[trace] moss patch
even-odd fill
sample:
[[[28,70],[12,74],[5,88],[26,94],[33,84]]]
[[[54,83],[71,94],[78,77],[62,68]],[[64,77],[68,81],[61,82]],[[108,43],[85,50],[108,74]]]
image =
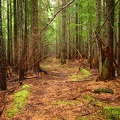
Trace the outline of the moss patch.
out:
[[[104,109],[104,114],[107,118],[107,120],[120,120],[120,107],[118,108],[113,107],[109,106],[105,106]]]
[[[97,93],[107,93],[114,94],[114,91],[112,89],[106,88],[99,88],[97,89],[96,89],[92,92]]]
[[[92,74],[87,70],[83,68],[80,68],[80,70],[84,77],[87,77]]]
[[[80,72],[79,70],[78,74],[72,74],[69,76],[70,80],[68,81],[79,81],[84,78],[86,78],[92,74],[87,70],[83,68],[80,68]]]
[[[101,102],[98,100],[89,95],[87,95],[83,97],[83,99],[84,97],[83,102],[89,102],[90,101],[92,105],[98,106],[101,107],[105,105],[105,103],[103,102]]]
[[[61,100],[57,101],[56,101],[52,104],[55,105],[62,105],[60,106],[73,105],[80,104],[80,102],[76,100],[67,101]]]
[[[13,102],[11,104],[11,108],[7,110],[7,111],[6,113],[7,117],[12,117],[17,114],[18,114],[19,110],[23,108],[26,103],[26,99],[27,99],[30,93],[29,94],[29,90],[30,86],[28,85],[23,85],[20,91],[16,92],[13,96]]]
[[[120,107],[116,107],[118,108],[112,106],[108,106],[108,105],[102,102],[101,102],[98,100],[89,95],[87,95],[83,97],[83,99],[84,97],[83,102],[90,102],[90,104],[96,106],[100,107],[102,111],[104,116],[106,119],[104,120],[120,120]],[[83,117],[80,119],[78,120],[90,120],[86,118],[88,117],[85,117],[87,116]],[[91,116],[92,117],[98,117],[96,116]],[[90,119],[90,115],[89,117]]]

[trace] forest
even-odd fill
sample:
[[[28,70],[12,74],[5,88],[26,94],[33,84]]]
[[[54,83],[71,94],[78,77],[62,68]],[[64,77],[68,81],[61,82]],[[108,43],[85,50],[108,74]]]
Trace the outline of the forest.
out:
[[[0,120],[120,120],[120,0],[0,0]]]

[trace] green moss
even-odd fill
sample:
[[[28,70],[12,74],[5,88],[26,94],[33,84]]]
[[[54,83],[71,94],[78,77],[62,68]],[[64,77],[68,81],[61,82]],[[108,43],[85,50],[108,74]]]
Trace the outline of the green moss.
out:
[[[105,105],[105,103],[103,102],[101,102],[98,100],[89,95],[87,95],[83,97],[83,99],[84,97],[83,102],[89,102],[90,101],[92,105],[99,106],[100,107]]]
[[[114,91],[112,89],[106,88],[99,88],[97,89],[96,89],[92,92],[97,93],[107,93],[114,94]]]
[[[28,85],[23,85],[21,90],[14,94],[13,97],[13,102],[11,104],[11,108],[7,110],[6,114],[8,118],[9,117],[12,117],[17,114],[18,114],[19,110],[23,108],[26,103],[26,99],[27,99],[30,93],[29,94],[28,88],[30,88],[30,86]]]
[[[81,73],[85,76],[83,77],[87,77],[92,74],[87,70],[83,68],[80,68]]]
[[[75,100],[68,101],[60,100],[58,101],[56,101],[52,104],[56,105],[60,105],[64,106],[69,105],[75,105],[81,103],[79,101]]]
[[[104,114],[107,118],[107,120],[120,120],[120,107],[118,108],[113,107],[109,106],[105,106],[104,109]]]
[[[79,81],[84,78],[86,78],[90,75],[92,74],[87,70],[83,68],[80,68],[80,72],[79,70],[78,74],[72,74],[69,76],[70,80],[68,81]]]
[[[103,114],[106,119],[107,120],[120,120],[120,107],[116,108],[117,107],[107,106],[108,105],[104,103],[99,101],[100,100],[97,100],[91,96],[89,95],[85,95],[87,96],[83,96],[84,100],[83,98],[83,102],[90,102],[90,104],[101,107],[101,109],[103,112]],[[83,120],[87,118],[85,117],[82,118],[84,119],[80,119],[78,120]],[[89,117],[90,119],[90,116]]]
[[[26,84],[22,86],[22,89],[29,89],[30,87],[31,86]]]

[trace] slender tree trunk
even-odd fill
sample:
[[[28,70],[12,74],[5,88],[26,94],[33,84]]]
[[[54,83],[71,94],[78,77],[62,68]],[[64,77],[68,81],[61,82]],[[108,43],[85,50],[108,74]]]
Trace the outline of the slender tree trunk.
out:
[[[18,35],[17,37],[18,33],[18,27],[17,14],[18,10],[17,12],[17,0],[14,0],[13,4],[14,6],[14,69],[17,73],[18,71]]]
[[[27,29],[28,23],[28,14],[27,16],[28,9],[27,4],[27,0],[25,0],[25,5],[24,9],[25,13],[25,29],[24,42],[24,55],[25,59],[24,57],[25,61],[24,59],[25,65],[25,69],[26,73],[27,71],[28,67],[27,69],[28,65],[27,67],[27,62],[28,48],[28,27]]]
[[[32,39],[33,51],[32,52],[34,53],[36,49],[37,51],[38,47],[38,0],[32,0]],[[38,52],[33,56],[33,60],[34,68],[33,69],[35,73],[38,73],[39,71],[39,67],[40,69],[38,58],[39,60],[39,56]]]
[[[62,44],[61,49],[62,47],[61,52],[61,64],[65,64],[66,62],[66,46],[67,48],[66,43],[66,9],[63,9],[62,12],[62,37],[61,46]],[[62,6],[65,6],[66,2],[66,0],[62,0]]]
[[[79,50],[79,25],[78,27],[79,23],[79,11],[78,13],[79,8],[79,4],[77,2],[76,5],[76,49]],[[76,57],[78,60],[78,52],[76,50]]]
[[[120,76],[120,3],[119,1],[119,6],[118,19],[118,41],[119,39],[118,44],[118,76]]]
[[[2,26],[2,13],[1,9],[2,5],[1,4],[1,0],[0,1],[0,89],[2,90],[6,90],[7,89],[6,80],[6,63],[5,56],[6,58],[5,49],[5,45],[3,37]]]
[[[96,1],[96,34],[99,30],[100,29],[101,13],[100,11],[101,11],[101,0],[98,0]],[[103,49],[101,48],[102,46],[98,43],[99,40],[97,42],[99,48],[99,56],[98,55],[96,56],[96,61],[98,61],[98,59],[99,59],[99,74],[101,74],[102,71],[102,53],[101,53],[101,49]],[[98,63],[98,62],[96,62],[96,67],[98,65],[97,63]],[[99,39],[99,38],[96,38]],[[97,50],[97,49],[96,49]],[[99,58],[98,57],[99,57]]]
[[[11,40],[10,35],[11,37],[10,30],[10,21],[11,23],[10,18],[10,1],[7,1],[7,25],[8,35],[7,39],[8,37],[7,44],[7,56],[9,66],[11,62]]]
[[[24,25],[24,21],[23,12],[24,8],[23,10],[23,4],[24,4],[22,0],[18,0],[18,16],[19,14],[18,19],[18,28],[19,26],[18,33],[19,47],[19,79],[20,85],[22,85],[22,81],[24,78],[24,52],[23,54],[24,46],[23,32],[24,28],[23,30]]]

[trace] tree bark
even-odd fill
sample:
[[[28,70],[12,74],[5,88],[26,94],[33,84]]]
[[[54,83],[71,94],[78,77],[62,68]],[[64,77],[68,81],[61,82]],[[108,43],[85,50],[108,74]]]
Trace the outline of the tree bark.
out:
[[[120,3],[119,1],[119,6],[118,19],[118,41],[119,39],[118,44],[118,76],[120,76]]]
[[[5,49],[5,45],[3,37],[2,26],[2,13],[1,9],[2,5],[1,4],[1,0],[0,1],[0,89],[2,90],[6,90],[7,89],[6,80],[6,61],[5,57],[6,59]]]
[[[102,63],[103,63],[101,75],[100,77],[102,77],[99,79],[103,80],[110,79],[114,79],[115,75],[115,69],[113,65],[113,58],[114,60],[113,55],[113,28],[112,28],[114,25],[114,8],[112,11],[112,9],[114,5],[114,0],[107,0],[106,3],[106,14],[108,14],[111,10],[111,14],[109,16],[108,20],[106,22],[107,38],[107,43],[108,43],[104,50],[103,49],[102,56]]]
[[[66,41],[66,9],[65,7],[62,11],[62,34],[61,47],[61,64],[65,64],[66,62],[66,46],[67,48]],[[66,0],[62,0],[62,6],[64,7],[66,4]]]

